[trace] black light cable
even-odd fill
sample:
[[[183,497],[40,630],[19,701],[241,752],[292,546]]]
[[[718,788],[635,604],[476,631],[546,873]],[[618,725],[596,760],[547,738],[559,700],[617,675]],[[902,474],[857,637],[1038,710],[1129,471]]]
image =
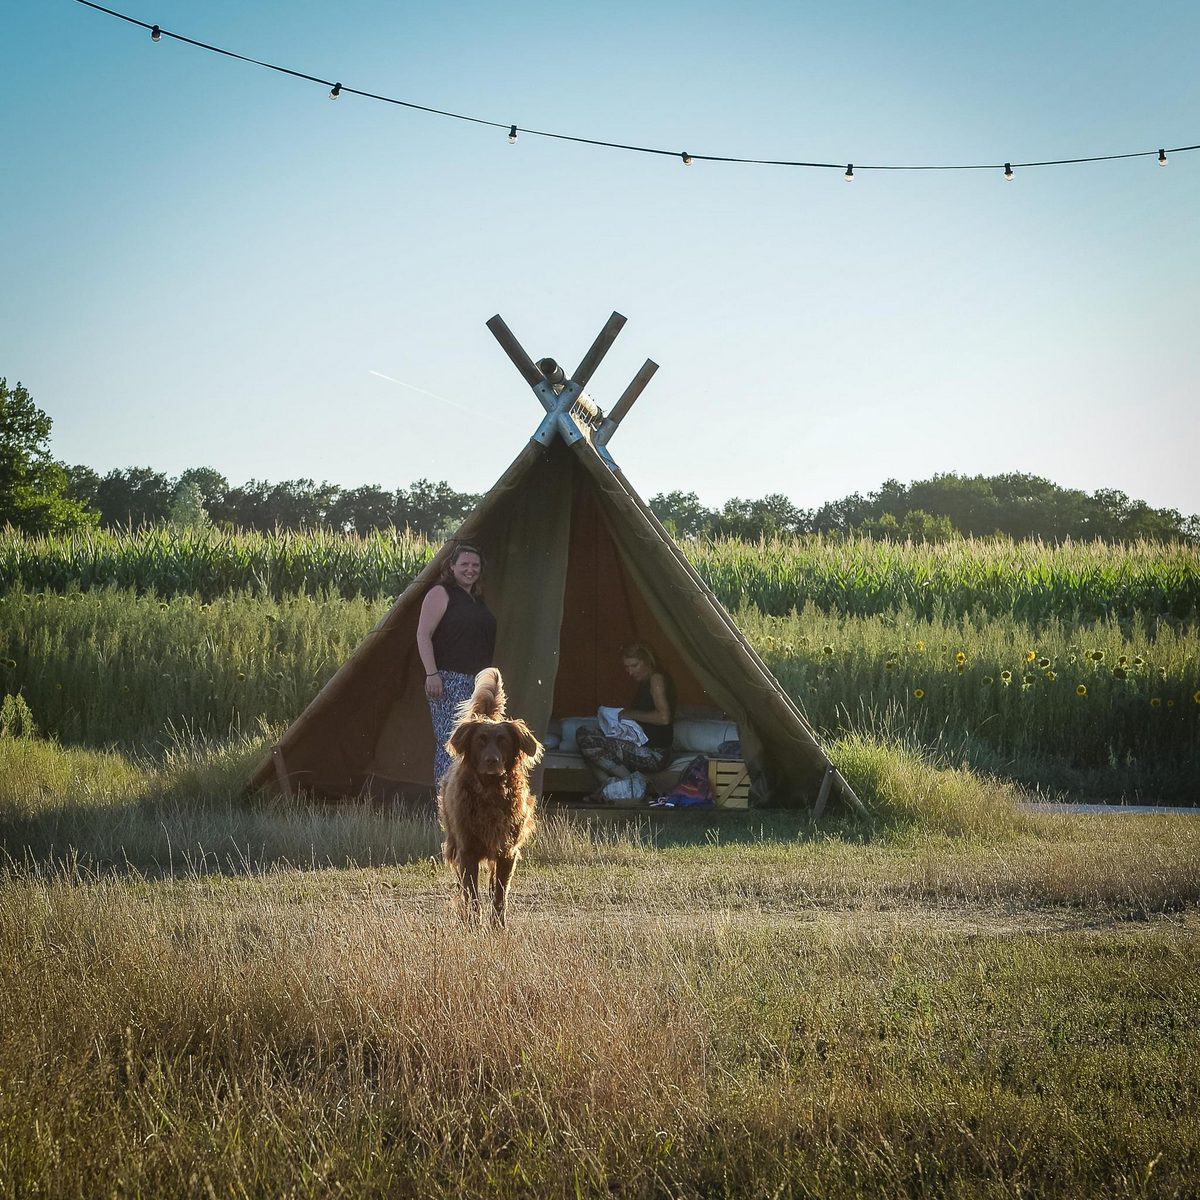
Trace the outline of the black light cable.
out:
[[[842,170],[847,181],[853,181],[855,169],[862,171],[936,171],[1003,170],[1005,180],[1012,180],[1015,168],[1056,166],[1156,156],[1159,165],[1167,165],[1168,155],[1200,150],[1200,144],[1128,153],[1020,162],[957,164],[854,164],[753,158],[698,154],[629,144],[520,127],[520,132],[533,136],[680,159],[686,166],[698,161],[738,164]],[[169,31],[121,13],[89,0],[75,0],[83,5],[149,31],[152,41],[159,42],[165,37],[221,55],[330,88],[329,97],[334,100],[345,93],[414,110],[504,130],[511,144],[517,141],[518,126],[508,122],[499,122],[441,109],[353,88],[285,67],[259,60]]]

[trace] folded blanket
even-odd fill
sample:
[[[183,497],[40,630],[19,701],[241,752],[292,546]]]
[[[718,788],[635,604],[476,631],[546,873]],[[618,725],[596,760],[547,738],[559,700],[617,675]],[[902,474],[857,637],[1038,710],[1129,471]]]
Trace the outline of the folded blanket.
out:
[[[598,709],[597,715],[601,731],[606,736],[630,741],[639,746],[646,744],[647,734],[637,722],[620,718],[620,707],[602,706]]]

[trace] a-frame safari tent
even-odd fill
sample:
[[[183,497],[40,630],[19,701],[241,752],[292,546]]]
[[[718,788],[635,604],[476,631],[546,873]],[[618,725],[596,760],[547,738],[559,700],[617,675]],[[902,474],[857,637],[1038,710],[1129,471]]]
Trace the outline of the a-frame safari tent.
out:
[[[750,783],[749,804],[822,809],[835,791],[857,809],[860,802],[829,762],[814,732],[728,614],[630,484],[607,449],[610,438],[658,367],[648,360],[606,416],[584,390],[626,320],[615,312],[569,379],[551,358],[534,363],[498,315],[487,324],[546,411],[537,429],[499,481],[286,732],[252,778],[255,785],[334,796],[428,793],[433,783],[433,735],[415,639],[420,605],[456,540],[470,540],[486,552],[485,596],[497,619],[496,664],[504,676],[510,711],[541,734],[554,718],[594,714],[600,704],[624,704],[630,684],[622,669],[620,647],[632,641],[647,642],[676,682],[679,705],[720,712],[737,726]]]

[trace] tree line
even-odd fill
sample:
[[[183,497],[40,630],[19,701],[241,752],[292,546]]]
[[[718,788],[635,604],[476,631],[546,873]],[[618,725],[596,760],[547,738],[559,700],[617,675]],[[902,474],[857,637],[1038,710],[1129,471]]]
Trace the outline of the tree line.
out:
[[[481,494],[457,492],[445,481],[418,480],[408,487],[389,490],[373,484],[350,488],[304,478],[274,483],[255,480],[233,486],[217,469],[199,466],[172,477],[147,467],[116,468],[102,475],[89,467],[55,462],[48,449],[52,422],[19,382],[13,389],[0,377],[0,523],[31,533],[59,532],[83,527],[137,528],[153,524],[206,525],[259,531],[321,529],[360,533],[403,527],[432,538],[448,535],[479,502]],[[1102,489],[1090,494],[1023,473],[968,477],[949,472],[905,485],[893,479],[867,495],[856,493],[813,509],[800,509],[783,493],[756,499],[733,498],[717,509],[704,506],[694,491],[653,495],[648,506],[675,536],[757,540],[764,537],[819,534],[933,541],[962,536],[1008,535],[1016,539],[1125,541],[1140,538],[1200,542],[1200,516],[1154,508],[1115,489]]]
[[[1200,515],[1185,516],[1175,509],[1157,509],[1116,489],[1101,489],[1091,493],[1062,487],[1042,477],[1023,473],[970,476],[946,473],[906,485],[892,478],[865,496],[857,492],[813,509],[800,509],[781,493],[754,500],[733,498],[719,508],[705,508],[693,491],[655,495],[648,503],[665,526],[678,536],[731,537],[754,540],[764,537],[811,534],[867,536],[886,539],[935,541],[960,536],[1008,535],[1016,539],[1129,541],[1139,538],[1200,542]]]

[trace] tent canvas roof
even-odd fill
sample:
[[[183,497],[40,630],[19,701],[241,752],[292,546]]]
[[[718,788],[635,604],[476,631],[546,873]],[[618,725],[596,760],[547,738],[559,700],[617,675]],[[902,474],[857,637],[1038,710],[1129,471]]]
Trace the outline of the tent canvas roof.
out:
[[[755,804],[821,807],[834,781],[857,807],[857,800],[831,766],[814,732],[668,534],[627,481],[595,434],[602,415],[568,397],[556,405],[578,435],[568,439],[543,425],[446,546],[435,556],[285,734],[252,782],[348,796],[364,790],[429,790],[433,781],[433,739],[415,633],[422,600],[456,541],[468,539],[485,549],[485,597],[497,620],[496,664],[504,676],[510,711],[541,733],[552,717],[592,715],[600,704],[620,703],[629,686],[621,665],[620,646],[637,639],[652,645],[676,683],[679,703],[717,707],[738,725]]]

